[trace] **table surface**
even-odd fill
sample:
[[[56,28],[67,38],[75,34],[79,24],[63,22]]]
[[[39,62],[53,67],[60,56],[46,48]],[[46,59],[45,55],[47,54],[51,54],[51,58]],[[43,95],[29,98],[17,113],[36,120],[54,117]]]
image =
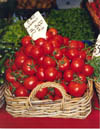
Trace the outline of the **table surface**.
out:
[[[0,110],[0,128],[100,128],[100,122],[99,117],[100,119],[100,111],[93,108],[92,107],[92,111],[90,115],[85,119],[75,119],[69,118],[71,119],[66,118],[68,119],[56,118],[28,118],[15,118],[9,114],[5,111],[5,106],[3,106]],[[100,108],[99,102],[96,94],[94,94],[93,100],[95,104],[94,105],[99,108]]]

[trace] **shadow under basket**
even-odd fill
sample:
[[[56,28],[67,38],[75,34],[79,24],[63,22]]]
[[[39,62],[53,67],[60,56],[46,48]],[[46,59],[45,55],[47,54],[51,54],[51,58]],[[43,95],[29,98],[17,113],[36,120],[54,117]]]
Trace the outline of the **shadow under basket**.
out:
[[[60,118],[70,118],[83,119],[87,117],[91,112],[92,104],[91,106],[91,101],[93,94],[93,82],[91,81],[88,82],[88,87],[85,93],[82,97],[73,97],[66,93],[66,92],[62,86],[58,83],[52,82],[47,82],[37,85],[31,93],[29,97],[13,97],[13,96],[8,87],[6,87],[5,92],[6,107],[6,111],[12,115],[12,116],[17,117],[43,117]],[[62,95],[62,99],[61,99],[54,101],[53,101],[49,99],[42,100],[38,100],[35,96],[38,91],[43,88],[47,88],[45,87],[51,87],[56,88],[60,91]]]
[[[0,108],[2,108],[2,107],[5,102],[4,95],[5,85],[1,85],[0,88]]]
[[[96,82],[95,81],[95,86],[97,93],[99,100],[100,102],[100,83]]]

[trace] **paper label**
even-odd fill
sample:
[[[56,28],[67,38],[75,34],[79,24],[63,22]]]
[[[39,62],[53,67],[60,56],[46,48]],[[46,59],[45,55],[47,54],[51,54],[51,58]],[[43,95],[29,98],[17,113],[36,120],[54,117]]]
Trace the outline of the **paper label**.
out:
[[[95,43],[95,48],[93,52],[93,56],[97,57],[100,56],[100,35],[99,33],[97,40],[96,45]]]
[[[38,39],[39,38],[46,38],[46,34],[48,25],[47,24],[43,17],[38,10],[37,12],[30,17],[24,24],[25,27],[28,33],[32,38],[34,40]]]

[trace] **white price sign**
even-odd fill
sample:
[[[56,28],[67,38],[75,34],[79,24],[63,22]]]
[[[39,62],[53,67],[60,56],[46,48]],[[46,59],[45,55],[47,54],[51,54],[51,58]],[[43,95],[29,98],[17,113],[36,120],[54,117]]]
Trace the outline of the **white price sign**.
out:
[[[96,41],[94,52],[93,50],[93,56],[97,57],[100,56],[100,33],[97,39],[97,43]]]
[[[38,10],[37,12],[30,17],[24,24],[25,27],[28,33],[32,38],[34,40],[38,39],[39,38],[46,38],[46,34],[48,25],[47,24],[43,17]]]

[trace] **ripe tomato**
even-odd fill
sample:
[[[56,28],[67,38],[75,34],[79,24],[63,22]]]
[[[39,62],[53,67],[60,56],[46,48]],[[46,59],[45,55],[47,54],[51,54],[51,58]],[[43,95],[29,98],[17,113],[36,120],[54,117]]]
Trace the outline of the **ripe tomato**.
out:
[[[70,69],[69,69],[65,71],[64,74],[64,80],[68,82],[72,81],[73,79],[74,72]]]
[[[85,44],[81,41],[77,41],[78,43],[78,49],[80,50],[84,48],[85,48]]]
[[[63,42],[63,37],[60,35],[56,35],[52,38],[57,41],[60,45],[60,47],[62,43],[63,45],[64,40]]]
[[[43,38],[37,38],[39,39],[35,40],[35,44],[38,46],[43,46],[44,43],[45,45],[46,40]]]
[[[48,42],[45,42],[45,45],[44,43],[42,47],[44,55],[48,55],[52,53],[53,49],[53,45]]]
[[[51,67],[52,65],[52,67],[56,66],[56,61],[50,57],[49,56],[45,56],[43,62],[43,64],[44,68]]]
[[[38,62],[39,66],[43,66],[43,61],[45,56],[44,55],[40,57],[37,62]]]
[[[30,57],[31,55],[31,51],[33,47],[33,45],[31,44],[29,44],[24,48],[24,52],[26,56]]]
[[[18,55],[15,59],[15,65],[18,67],[16,68],[21,68],[24,62],[27,58],[24,54],[22,54]]]
[[[69,59],[73,60],[75,58],[79,56],[79,51],[78,50],[74,48],[71,48],[67,50],[66,55]]]
[[[70,65],[70,62],[68,58],[67,57],[63,57],[59,60],[58,61],[58,67],[60,71],[66,71],[64,70],[69,69]]]
[[[15,76],[12,74],[12,70],[10,69],[11,68],[7,69],[5,73],[5,77],[8,82],[12,82],[16,80]]]
[[[21,86],[17,88],[15,92],[16,97],[25,97],[29,96],[28,92],[26,88],[22,86]]]
[[[80,80],[80,81],[85,82],[86,82],[86,77],[83,73],[79,73],[78,76]]]
[[[80,58],[84,60],[86,59],[86,51],[82,50],[80,51],[79,52],[79,58]]]
[[[63,37],[63,42],[65,46],[68,46],[69,44],[69,38],[67,37]]]
[[[56,87],[55,89],[55,95],[60,96],[58,97],[62,98],[62,94],[61,93]]]
[[[58,34],[58,31],[54,28],[49,28],[48,31],[48,33],[50,33],[54,36]]]
[[[38,80],[43,81],[45,80],[45,72],[44,74],[45,69],[43,67],[39,67],[37,71],[38,71],[36,75],[38,79]]]
[[[63,55],[60,49],[61,48],[54,48],[53,52],[52,53],[52,54],[57,60],[62,58]]]
[[[52,81],[56,80],[57,74],[58,73],[56,69],[57,68],[51,67],[47,68],[49,69],[45,69],[45,79],[48,81]]]
[[[61,45],[61,44],[58,40],[53,37],[53,38],[48,41],[50,45],[51,43],[53,46],[53,48],[57,48],[58,46],[58,49]]]
[[[25,79],[23,84],[26,89],[31,90],[35,88],[37,84],[38,80],[37,77],[34,76],[30,76],[26,78]]]
[[[46,40],[52,39],[53,35],[49,32],[47,30],[46,35]]]
[[[40,58],[43,54],[43,52],[40,46],[37,46],[35,44],[31,50],[31,56],[34,57],[32,58],[36,60]]]
[[[37,71],[37,69],[36,64],[34,60],[30,58],[28,58],[28,60],[27,58],[23,64],[22,68],[24,72],[28,75],[32,75],[36,73]]]
[[[72,60],[71,67],[73,71],[78,73],[82,72],[84,65],[84,60],[83,60],[79,58],[76,58]]]
[[[54,101],[55,100],[61,99],[61,97],[57,95],[55,95],[54,97]]]
[[[55,79],[60,80],[62,79],[62,72],[58,71],[57,76],[58,77]]]
[[[93,74],[94,70],[94,69],[91,65],[87,64],[85,64],[83,68],[83,74],[86,76],[91,76]]]
[[[71,81],[68,86],[68,93],[73,96],[76,97],[80,97],[84,94],[86,89],[87,89],[87,87],[86,83],[80,83]]]
[[[32,44],[31,43],[32,38],[31,37],[27,35],[28,36],[24,36],[21,41],[22,44],[25,48],[28,44]]]
[[[70,40],[69,43],[69,48],[73,48],[78,49],[78,42],[75,40]]]
[[[43,88],[41,89],[36,93],[36,97],[40,99],[44,99],[44,98],[46,95],[48,91],[48,89],[47,88]]]
[[[14,81],[10,83],[9,86],[10,91],[14,93],[16,89],[17,88],[23,85],[17,81]]]

